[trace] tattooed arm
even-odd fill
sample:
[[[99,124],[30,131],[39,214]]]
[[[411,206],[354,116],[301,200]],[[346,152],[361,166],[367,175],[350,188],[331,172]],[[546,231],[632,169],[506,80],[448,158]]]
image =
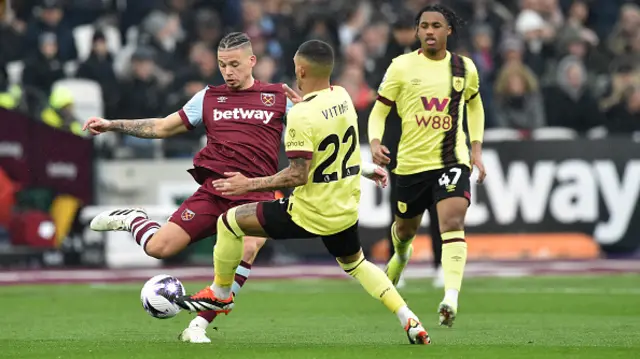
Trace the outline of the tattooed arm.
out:
[[[94,117],[89,119],[84,126],[84,130],[88,129],[95,135],[110,131],[118,132],[129,135],[141,138],[164,138],[173,136],[180,133],[189,131],[179,114],[176,112],[164,118],[137,119],[135,120],[108,120]]]
[[[289,167],[271,176],[256,178],[248,178],[238,172],[226,172],[224,175],[228,178],[215,179],[212,185],[224,195],[241,195],[250,192],[266,192],[284,188],[291,188],[301,186],[307,183],[311,160],[304,158],[291,158]]]
[[[271,191],[284,188],[293,188],[307,184],[311,160],[303,158],[293,158],[289,160],[289,166],[281,171],[272,176],[249,179],[251,191],[259,192],[262,191]]]

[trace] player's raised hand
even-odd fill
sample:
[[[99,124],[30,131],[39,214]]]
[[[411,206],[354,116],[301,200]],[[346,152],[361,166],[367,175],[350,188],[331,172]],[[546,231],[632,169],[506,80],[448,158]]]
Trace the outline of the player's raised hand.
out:
[[[213,185],[215,189],[219,191],[224,195],[241,195],[251,191],[250,180],[239,172],[225,172],[224,175],[229,178],[214,180]]]
[[[381,188],[385,188],[388,184],[388,175],[387,171],[383,168],[376,165],[372,163],[364,163],[362,167],[362,176],[363,176],[375,182],[377,186]]]
[[[295,90],[291,89],[288,85],[284,84],[282,86],[288,99],[292,101],[295,105],[296,104],[302,101],[303,99]]]
[[[484,181],[486,177],[486,172],[482,158],[482,155],[480,151],[472,151],[471,157],[471,161],[472,167],[471,172],[473,172],[473,167],[477,167],[479,171],[479,173],[476,184],[482,184]]]
[[[97,117],[90,117],[85,123],[82,129],[84,131],[89,131],[93,135],[98,135],[102,133],[107,132],[111,130],[111,122],[105,119]]]
[[[387,147],[383,145],[377,140],[373,140],[371,143],[371,150],[373,161],[376,165],[382,166],[386,166],[390,163],[390,159],[387,155],[391,154]]]

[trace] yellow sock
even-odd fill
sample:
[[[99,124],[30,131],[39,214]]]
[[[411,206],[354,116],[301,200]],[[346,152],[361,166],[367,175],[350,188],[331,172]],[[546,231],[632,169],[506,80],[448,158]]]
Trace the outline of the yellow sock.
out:
[[[445,287],[445,291],[451,289],[460,291],[467,257],[467,244],[464,238],[465,234],[464,231],[452,231],[443,233],[441,235],[443,243],[442,250],[442,266],[444,275]]]
[[[361,253],[361,257],[356,261],[348,264],[338,262],[344,271],[359,281],[362,286],[370,295],[379,300],[394,314],[401,308],[407,305],[391,282],[382,270],[372,263],[366,260]]]
[[[237,224],[235,217],[235,207],[220,216],[217,222],[217,241],[214,247],[214,274],[215,272],[214,284],[223,288],[230,287],[233,285],[236,270],[241,261],[243,254],[243,245],[244,233]]]
[[[406,256],[409,255],[408,250],[412,243],[415,238],[415,236],[407,240],[401,240],[398,235],[396,231],[396,227],[397,225],[395,221],[392,225],[391,230],[392,241],[394,246],[395,251],[402,259],[407,260]]]

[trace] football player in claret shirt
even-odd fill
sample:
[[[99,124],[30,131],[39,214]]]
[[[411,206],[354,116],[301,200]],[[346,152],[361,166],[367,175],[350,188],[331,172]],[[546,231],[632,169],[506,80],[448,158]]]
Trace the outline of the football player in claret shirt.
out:
[[[274,175],[257,178],[248,178],[240,173],[228,173],[229,178],[216,180],[213,186],[227,195],[242,195],[252,192],[271,191],[278,188],[295,187],[291,196],[277,201],[264,201],[238,206],[227,211],[218,219],[218,240],[214,250],[214,283],[194,295],[181,297],[175,302],[185,309],[192,311],[207,309],[228,313],[233,307],[234,297],[232,287],[235,273],[243,255],[243,242],[246,235],[283,239],[294,238],[320,238],[330,254],[334,256],[344,271],[356,279],[370,295],[379,300],[399,318],[411,344],[430,344],[429,336],[417,317],[408,307],[384,272],[364,257],[358,234],[358,219],[361,175],[386,184],[386,171],[374,165],[361,163],[358,135],[358,118],[350,96],[344,88],[329,85],[334,63],[333,51],[330,45],[318,40],[310,40],[300,46],[294,58],[298,86],[303,93],[303,99],[289,111],[285,136],[286,152],[290,162],[290,166]]]
[[[90,227],[97,231],[128,231],[148,255],[157,258],[166,258],[174,255],[185,249],[191,243],[216,234],[216,223],[220,215],[235,206],[275,198],[273,191],[247,193],[242,195],[226,195],[213,186],[213,181],[224,177],[225,172],[238,172],[250,178],[276,175],[285,115],[293,103],[287,99],[284,85],[263,83],[253,78],[252,70],[256,63],[249,37],[243,33],[230,33],[221,40],[218,49],[218,63],[226,84],[219,86],[208,86],[199,92],[178,111],[164,118],[157,118],[130,120],[108,120],[100,118],[90,118],[83,127],[95,135],[110,131],[143,138],[167,138],[190,130],[197,126],[205,126],[207,144],[193,159],[194,168],[188,171],[200,185],[199,189],[181,205],[165,225],[149,219],[144,209],[124,208],[106,211],[93,218]],[[236,294],[248,278],[255,256],[266,240],[259,237],[247,237],[243,259],[236,271],[232,290]],[[217,314],[212,311],[202,311],[181,334],[181,340],[195,343],[209,343],[205,329]]]
[[[386,117],[394,104],[402,122],[402,132],[397,151],[396,188],[395,219],[391,231],[395,252],[387,266],[387,276],[396,284],[412,253],[412,243],[426,209],[435,208],[437,220],[431,225],[438,226],[440,237],[432,240],[442,240],[442,268],[444,273],[445,295],[438,309],[441,325],[452,326],[458,310],[458,294],[460,290],[467,256],[467,244],[465,240],[464,221],[470,201],[470,176],[473,165],[479,169],[478,183],[482,183],[486,175],[482,159],[482,143],[484,128],[484,113],[479,91],[479,79],[477,69],[471,59],[447,51],[447,37],[463,22],[453,11],[443,5],[429,5],[422,9],[416,16],[416,34],[422,46],[416,51],[396,57],[389,66],[378,91],[379,95],[370,115],[368,126],[369,140],[374,161],[377,165],[387,165],[389,161],[387,148],[381,144]],[[470,148],[467,143],[467,136],[463,128],[464,110],[467,111]]]

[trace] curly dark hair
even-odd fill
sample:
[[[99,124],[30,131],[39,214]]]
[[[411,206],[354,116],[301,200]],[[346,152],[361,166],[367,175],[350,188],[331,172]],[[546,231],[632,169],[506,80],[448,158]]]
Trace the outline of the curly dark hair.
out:
[[[452,34],[457,34],[457,31],[463,27],[466,22],[459,16],[450,8],[446,6],[439,4],[432,4],[424,7],[419,11],[415,18],[415,25],[418,26],[420,22],[420,19],[423,13],[428,12],[438,12],[442,14],[445,18],[452,31]]]

